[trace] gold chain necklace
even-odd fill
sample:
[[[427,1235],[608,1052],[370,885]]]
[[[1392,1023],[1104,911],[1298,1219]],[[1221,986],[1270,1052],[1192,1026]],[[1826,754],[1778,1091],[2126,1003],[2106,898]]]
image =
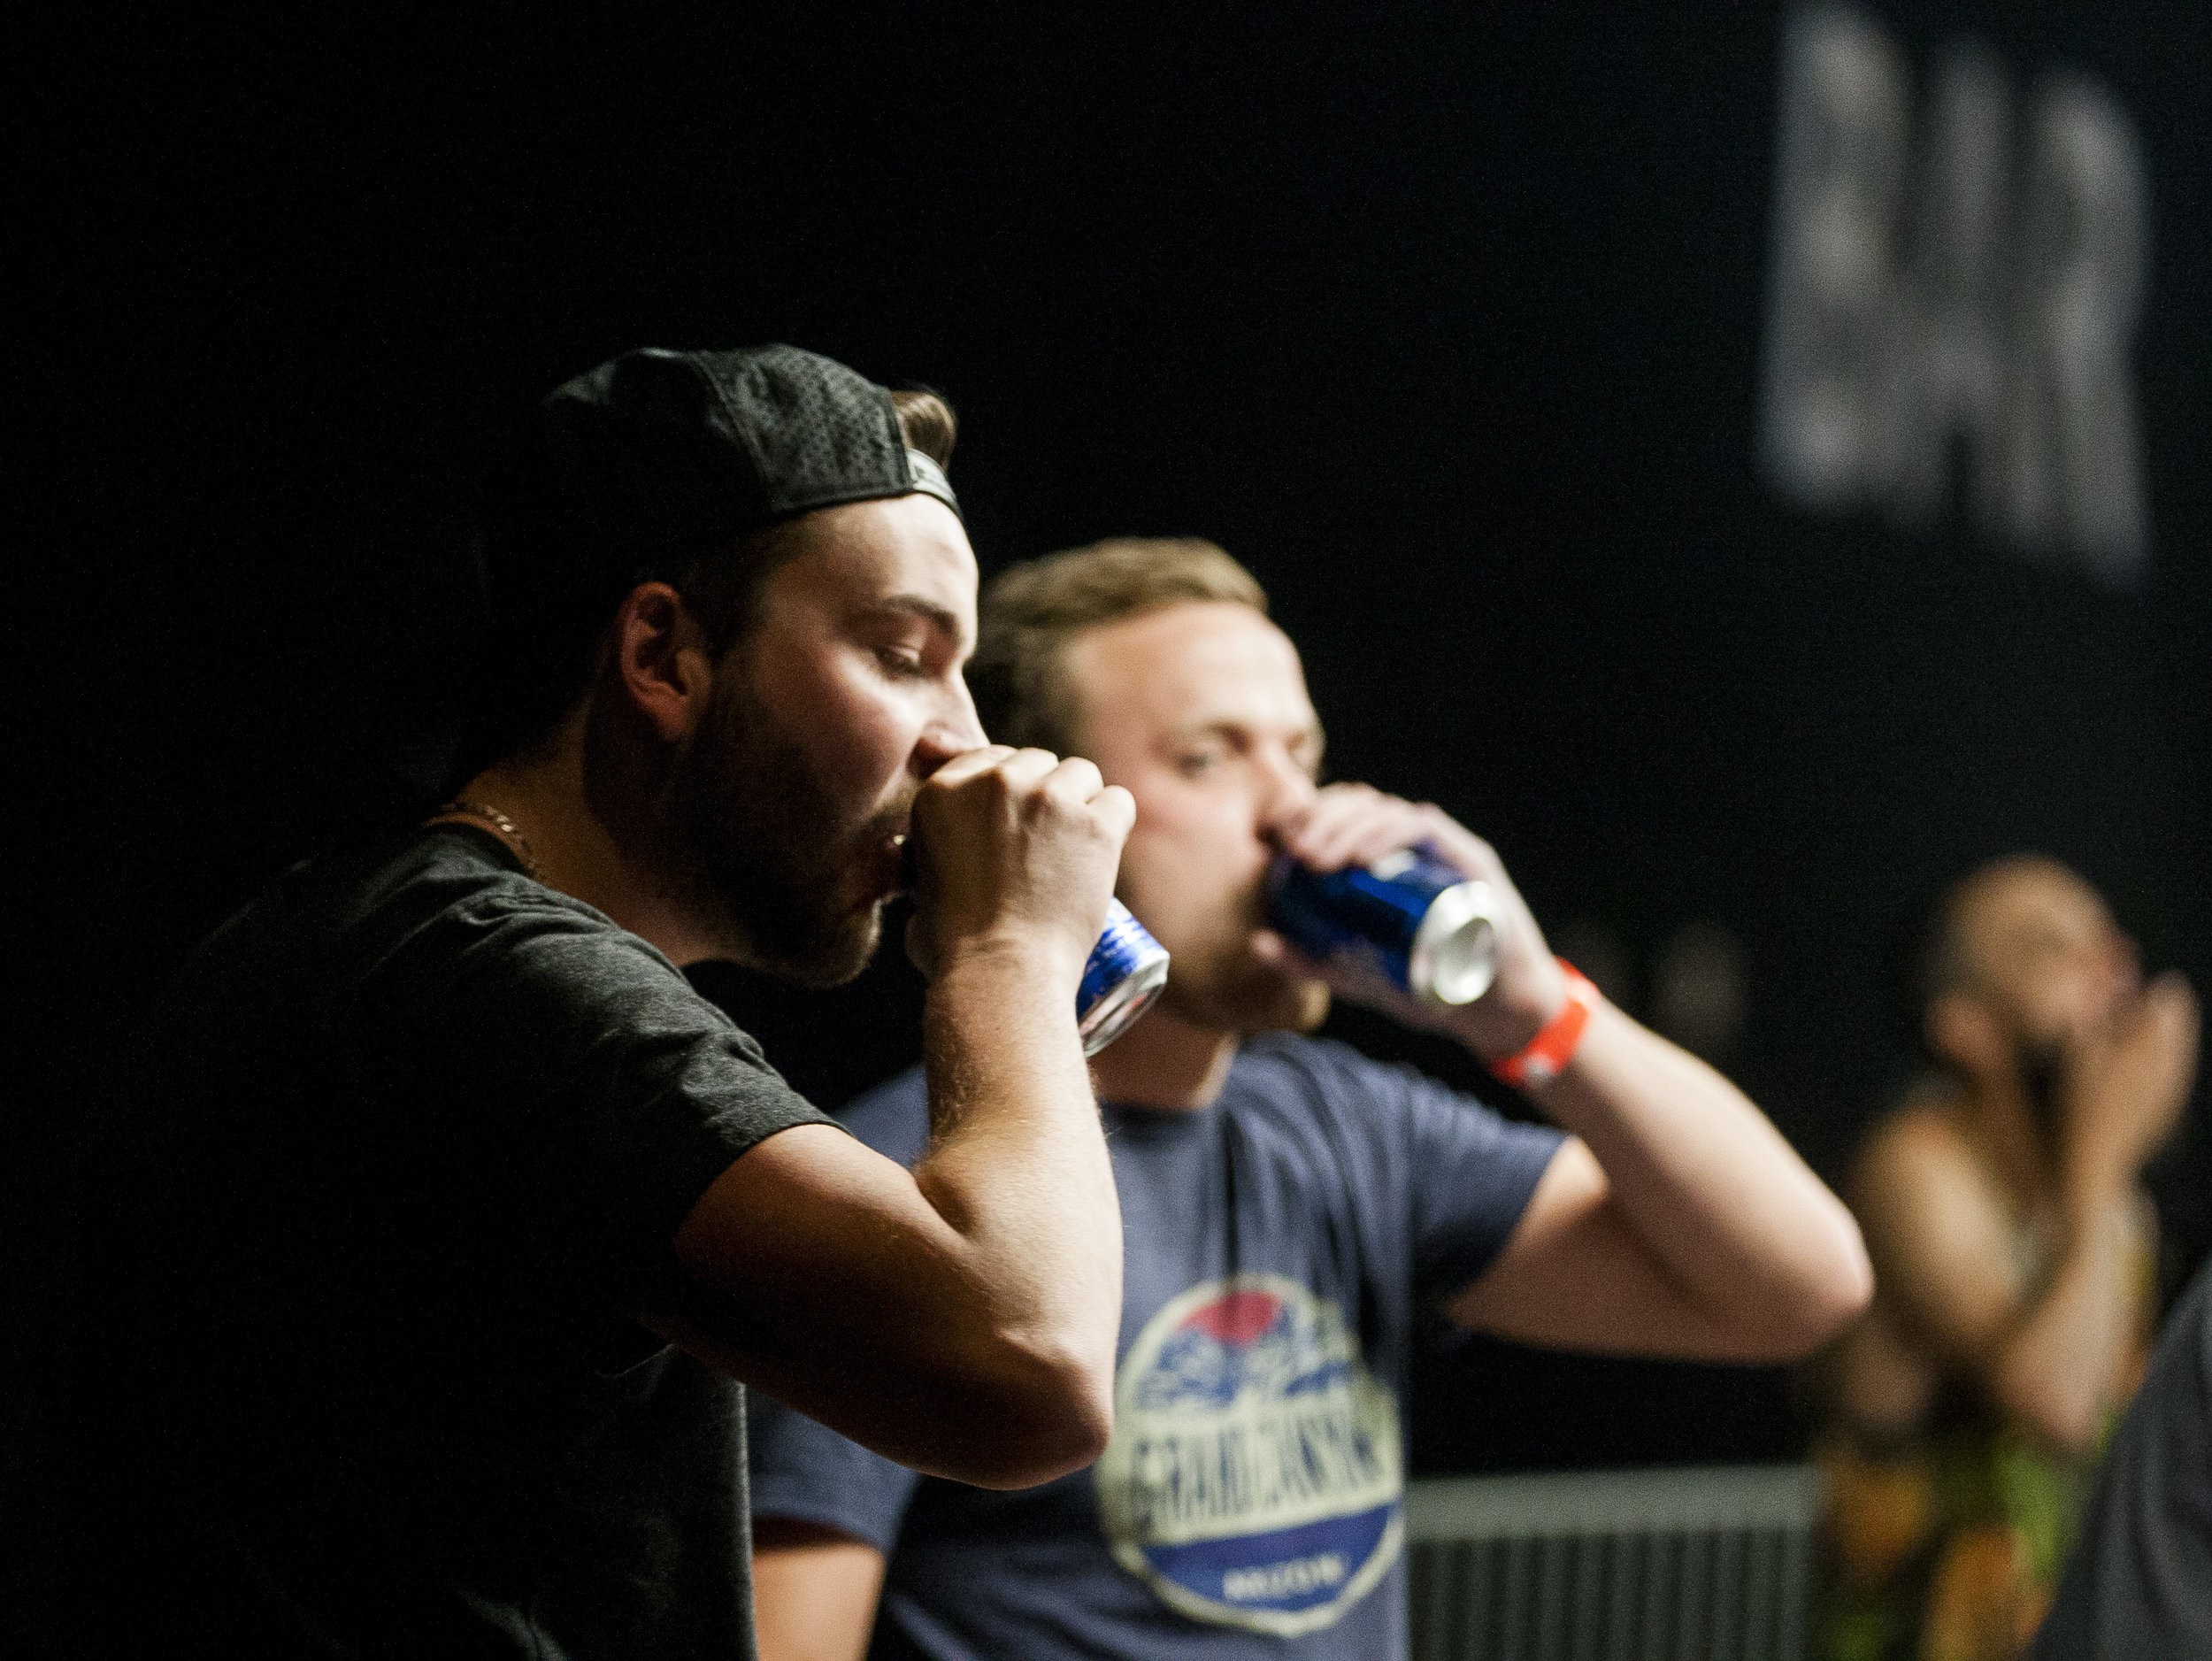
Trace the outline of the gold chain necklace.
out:
[[[433,819],[457,817],[475,819],[488,827],[512,846],[526,875],[534,880],[543,881],[542,872],[527,839],[511,819],[496,808],[465,798],[455,798],[442,805]]]

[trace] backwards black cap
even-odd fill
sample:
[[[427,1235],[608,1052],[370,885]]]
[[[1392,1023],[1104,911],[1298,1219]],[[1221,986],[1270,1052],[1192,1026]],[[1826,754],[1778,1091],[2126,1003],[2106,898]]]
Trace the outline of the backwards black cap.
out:
[[[933,495],[957,511],[957,502],[936,463],[905,446],[888,391],[831,359],[788,345],[774,345],[717,351],[632,350],[559,387],[541,405],[541,466],[535,485],[552,498],[539,504],[566,520],[561,541],[600,548],[613,562],[633,564],[665,550],[711,544],[818,508],[920,492]]]
[[[833,360],[785,344],[723,350],[633,350],[562,385],[540,404],[502,521],[483,549],[487,599],[520,693],[526,718],[543,717],[542,697],[562,696],[624,590],[649,576],[672,577],[695,558],[770,525],[818,509],[921,492],[958,511],[957,501],[939,464],[905,444],[889,391]]]

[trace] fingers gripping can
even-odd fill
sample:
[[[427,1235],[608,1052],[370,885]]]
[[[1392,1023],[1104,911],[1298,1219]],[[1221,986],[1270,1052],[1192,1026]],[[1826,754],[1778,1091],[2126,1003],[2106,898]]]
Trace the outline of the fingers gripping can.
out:
[[[1087,1057],[1109,1045],[1148,1009],[1167,983],[1170,955],[1118,899],[1110,900],[1106,927],[1085,965],[1077,998],[1079,1029]]]
[[[1489,988],[1496,972],[1499,912],[1492,888],[1421,850],[1407,849],[1365,866],[1317,873],[1283,855],[1271,870],[1269,899],[1271,926],[1308,956],[1321,960],[1345,953],[1364,957],[1396,985],[1433,1005],[1455,1006],[1471,1003]]]
[[[1076,999],[1079,1030],[1086,1057],[1094,1055],[1110,1044],[1148,1008],[1167,982],[1170,955],[1118,899],[1110,898],[1106,927],[1085,964]],[[900,837],[902,881],[910,894],[917,881],[917,849],[910,838]]]

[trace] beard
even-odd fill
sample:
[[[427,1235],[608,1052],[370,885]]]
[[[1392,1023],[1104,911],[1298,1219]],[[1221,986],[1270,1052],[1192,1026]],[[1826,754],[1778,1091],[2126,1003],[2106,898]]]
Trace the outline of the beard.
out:
[[[879,939],[884,899],[851,899],[863,862],[901,827],[900,811],[854,812],[840,800],[808,749],[778,724],[752,692],[741,659],[733,656],[701,727],[674,765],[662,822],[663,857],[687,908],[703,919],[724,956],[811,989],[833,987],[852,980],[872,957]]]
[[[1163,938],[1171,953],[1171,973],[1159,1002],[1171,1015],[1202,1029],[1244,1037],[1269,1032],[1310,1032],[1323,1023],[1330,1006],[1330,991],[1324,983],[1297,980],[1253,957],[1249,943],[1254,931],[1264,923],[1262,885],[1258,884],[1195,930],[1177,931],[1176,939]]]
[[[2014,1064],[2035,1130],[2048,1151],[2059,1148],[2062,1128],[2063,1092],[2068,1062],[2067,1046],[2062,1039],[2041,1038],[2016,1030],[2014,1036]]]

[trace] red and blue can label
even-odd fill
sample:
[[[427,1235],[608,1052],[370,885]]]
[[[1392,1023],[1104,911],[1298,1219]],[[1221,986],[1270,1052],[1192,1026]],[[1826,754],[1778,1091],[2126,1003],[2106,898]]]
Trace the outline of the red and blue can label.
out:
[[[1498,911],[1491,887],[1419,849],[1408,849],[1366,865],[1319,873],[1283,855],[1269,873],[1270,922],[1286,939],[1316,961],[1348,957],[1364,960],[1396,986],[1435,1004],[1463,1005],[1486,990],[1495,973]]]
[[[1101,1050],[1145,1011],[1166,984],[1170,955],[1118,899],[1110,901],[1105,929],[1086,963],[1077,997],[1078,1023],[1087,1057]]]

